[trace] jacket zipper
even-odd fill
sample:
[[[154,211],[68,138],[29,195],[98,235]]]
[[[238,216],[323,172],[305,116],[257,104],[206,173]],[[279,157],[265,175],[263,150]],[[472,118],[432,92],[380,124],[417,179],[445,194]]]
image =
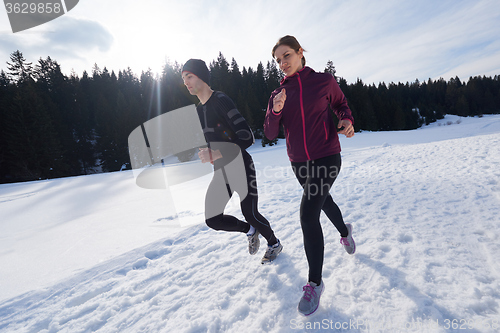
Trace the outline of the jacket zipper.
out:
[[[304,147],[306,155],[308,160],[311,160],[308,150],[307,146],[306,137],[305,115],[304,111],[303,102],[303,92],[302,85],[300,77],[300,74],[297,73],[299,85],[300,106],[301,110],[302,120],[303,121],[302,125],[303,129],[303,133]]]

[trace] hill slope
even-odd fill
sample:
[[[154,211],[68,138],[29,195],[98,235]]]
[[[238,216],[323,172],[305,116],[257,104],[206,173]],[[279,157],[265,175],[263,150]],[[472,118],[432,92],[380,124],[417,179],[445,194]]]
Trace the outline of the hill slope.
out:
[[[413,132],[359,133],[352,139],[343,139],[343,169],[332,193],[347,221],[353,224],[357,250],[356,255],[348,256],[339,243],[339,234],[322,215],[325,238],[324,292],[319,310],[310,319],[299,316],[296,309],[308,273],[298,216],[301,190],[291,172],[282,140],[278,146],[263,148],[256,145],[250,150],[258,168],[261,213],[268,218],[285,250],[273,264],[260,265],[263,247],[256,256],[248,256],[246,237],[242,234],[214,232],[205,225],[199,206],[193,205],[191,211],[177,211],[191,226],[183,227],[171,217],[173,198],[160,191],[148,191],[135,186],[132,174],[127,172],[0,186],[1,233],[0,238],[0,332],[316,332],[341,329],[354,332],[390,332],[405,331],[448,332],[466,328],[470,332],[494,332],[499,330],[500,274],[500,170],[500,116],[489,116],[481,118],[467,118],[458,123],[453,116]],[[205,188],[191,186],[187,194],[203,198]],[[236,197],[226,211],[240,217]]]

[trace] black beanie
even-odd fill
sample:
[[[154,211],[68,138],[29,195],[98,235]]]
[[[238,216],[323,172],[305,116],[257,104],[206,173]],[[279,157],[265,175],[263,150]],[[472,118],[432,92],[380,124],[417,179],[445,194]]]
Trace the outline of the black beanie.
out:
[[[184,65],[182,69],[182,73],[186,71],[191,73],[195,75],[203,81],[208,85],[210,85],[209,80],[210,82],[210,74],[208,69],[204,61],[199,59],[189,59]]]

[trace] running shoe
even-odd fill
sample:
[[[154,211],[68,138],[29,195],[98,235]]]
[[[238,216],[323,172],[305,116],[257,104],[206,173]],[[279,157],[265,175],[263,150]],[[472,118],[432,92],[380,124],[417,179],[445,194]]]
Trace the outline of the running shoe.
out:
[[[315,282],[310,282],[303,287],[304,293],[299,303],[298,308],[299,313],[305,316],[308,316],[314,313],[318,309],[321,295],[324,289],[324,284],[322,280],[318,287]]]
[[[272,246],[268,246],[268,247],[262,259],[261,263],[264,264],[268,263],[274,260],[281,252],[283,248],[283,247],[278,239],[278,242]]]
[[[257,253],[259,249],[260,245],[259,234],[258,230],[254,230],[256,231],[251,235],[247,235],[248,240],[249,244],[248,248],[250,255],[253,255]]]
[[[355,243],[352,237],[352,225],[348,223],[346,223],[346,226],[348,230],[348,234],[347,237],[341,237],[340,242],[344,247],[344,248],[348,254],[354,254],[356,248]]]

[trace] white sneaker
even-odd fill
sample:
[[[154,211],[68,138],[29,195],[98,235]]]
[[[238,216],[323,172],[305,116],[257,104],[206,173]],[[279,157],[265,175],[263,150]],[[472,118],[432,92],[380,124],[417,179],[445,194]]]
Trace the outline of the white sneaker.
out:
[[[354,241],[352,237],[352,225],[348,223],[346,223],[346,226],[348,230],[348,236],[346,237],[341,237],[340,243],[344,246],[344,248],[348,254],[354,254],[356,249],[356,246]]]
[[[283,248],[283,247],[278,239],[278,241],[279,242],[272,246],[268,246],[266,252],[263,257],[261,263],[264,264],[268,263],[274,260],[281,252]]]
[[[315,282],[310,282],[303,287],[304,293],[299,303],[298,308],[299,313],[305,316],[308,316],[314,313],[318,309],[321,295],[324,289],[324,284],[322,280],[318,287]]]
[[[257,253],[259,249],[260,245],[259,234],[258,230],[254,230],[256,231],[251,235],[247,235],[248,240],[249,244],[248,250],[249,250],[250,255],[253,255]]]

